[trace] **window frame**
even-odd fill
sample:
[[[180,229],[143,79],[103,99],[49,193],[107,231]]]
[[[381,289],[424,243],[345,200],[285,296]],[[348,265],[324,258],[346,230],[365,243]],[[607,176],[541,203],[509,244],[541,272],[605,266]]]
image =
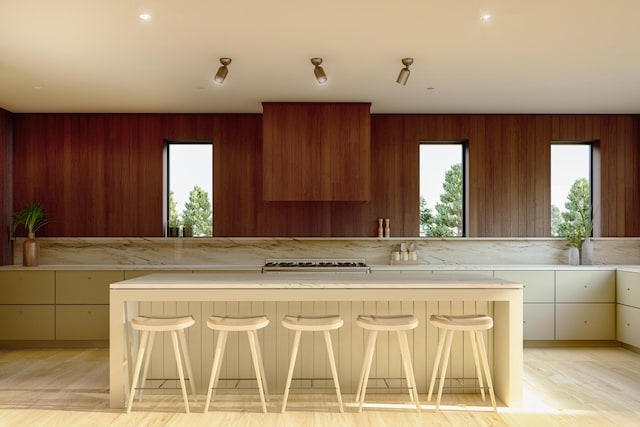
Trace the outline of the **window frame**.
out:
[[[590,194],[590,205],[589,209],[592,225],[591,237],[597,237],[601,235],[601,224],[598,207],[601,206],[601,165],[600,140],[574,141],[565,141],[553,140],[550,144],[550,149],[549,164],[551,169],[552,159],[552,149],[554,145],[562,146],[579,145],[584,145],[589,146],[589,172]],[[550,169],[549,185],[552,186],[553,183]],[[550,210],[549,215],[551,215],[551,190],[549,194],[550,201],[549,206]],[[554,237],[559,237],[552,235],[552,230],[550,227],[549,231],[549,236]]]
[[[422,145],[460,145],[461,149],[462,183],[462,210],[462,228],[460,236],[453,236],[448,238],[457,238],[468,237],[469,223],[469,175],[468,171],[469,157],[469,142],[467,139],[461,140],[431,140],[425,139],[419,141],[418,152],[418,179],[419,183],[418,188],[418,218],[420,214],[419,205],[420,195],[420,177],[422,170],[422,165],[420,161],[420,153]],[[420,218],[418,221],[418,236],[422,238],[429,238],[435,236],[424,236],[420,234]]]
[[[170,161],[170,145],[210,145],[212,152],[211,166],[212,178],[212,192],[211,197],[212,219],[213,222],[214,202],[214,163],[213,158],[215,146],[212,140],[190,140],[164,139],[163,148],[163,210],[162,221],[164,229],[164,236],[168,238],[169,228],[169,215],[170,208],[169,204],[170,182]],[[212,233],[211,237],[214,237],[214,228],[212,223]]]

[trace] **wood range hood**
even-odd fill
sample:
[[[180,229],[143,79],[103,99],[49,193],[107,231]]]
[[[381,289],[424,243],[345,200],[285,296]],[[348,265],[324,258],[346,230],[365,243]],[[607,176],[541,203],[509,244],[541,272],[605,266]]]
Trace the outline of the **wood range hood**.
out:
[[[371,181],[370,103],[285,103],[263,102],[263,200],[268,201],[346,201],[361,202],[369,200]]]

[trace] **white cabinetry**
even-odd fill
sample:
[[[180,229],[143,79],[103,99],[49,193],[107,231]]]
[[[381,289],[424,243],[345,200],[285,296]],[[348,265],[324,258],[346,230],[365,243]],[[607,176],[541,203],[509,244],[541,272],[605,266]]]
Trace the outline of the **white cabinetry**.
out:
[[[494,274],[496,278],[499,278],[523,283],[523,298],[524,302],[523,313],[523,336],[524,340],[553,340],[555,337],[555,314],[554,310],[555,294],[555,282],[554,271],[546,270],[496,270]]]
[[[621,342],[640,348],[640,272],[618,271],[616,284],[617,290],[617,335],[616,339]]]
[[[616,279],[615,270],[558,270],[556,274],[556,340],[612,340],[616,339],[615,324]]]

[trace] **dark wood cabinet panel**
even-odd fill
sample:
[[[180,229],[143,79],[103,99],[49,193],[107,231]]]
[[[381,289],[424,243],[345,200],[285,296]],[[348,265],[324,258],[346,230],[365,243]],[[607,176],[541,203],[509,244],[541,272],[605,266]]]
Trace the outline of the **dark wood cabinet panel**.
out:
[[[263,169],[263,199],[267,201],[365,201],[369,199],[370,181],[370,103],[263,103],[263,145],[262,149]]]
[[[12,176],[13,118],[12,113],[0,108],[0,265],[5,265],[12,264],[12,251],[10,238],[12,227],[12,216],[13,208],[12,204],[13,184]]]

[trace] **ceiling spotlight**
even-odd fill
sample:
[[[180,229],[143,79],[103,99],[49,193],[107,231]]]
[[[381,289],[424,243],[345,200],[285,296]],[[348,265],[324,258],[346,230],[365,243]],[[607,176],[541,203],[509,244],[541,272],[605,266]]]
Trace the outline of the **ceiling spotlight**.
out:
[[[231,59],[229,58],[220,58],[220,63],[222,64],[217,71],[213,79],[215,83],[219,84],[223,83],[228,73],[228,69],[227,66],[231,63]]]
[[[410,72],[409,67],[413,62],[413,58],[403,58],[401,63],[405,66],[401,70],[396,81],[400,84],[405,86],[410,75]]]
[[[311,62],[314,66],[314,74],[319,84],[323,84],[327,82],[327,77],[323,69],[320,65],[322,64],[323,59],[321,58],[311,58]]]

